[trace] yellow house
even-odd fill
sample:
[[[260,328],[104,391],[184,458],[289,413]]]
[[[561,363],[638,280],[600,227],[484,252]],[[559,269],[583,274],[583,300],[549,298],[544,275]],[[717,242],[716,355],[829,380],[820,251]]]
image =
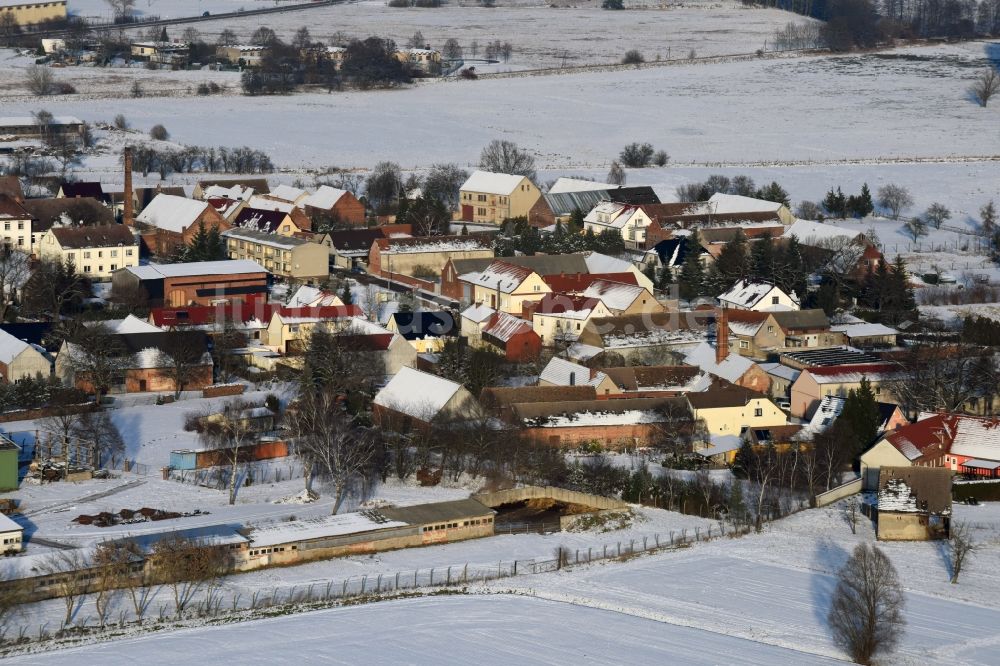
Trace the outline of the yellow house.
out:
[[[898,367],[887,363],[860,364],[805,368],[790,388],[791,415],[801,418],[811,418],[824,396],[847,397],[850,390],[860,389],[862,379],[867,379],[878,401],[896,403],[897,401],[890,388],[892,381],[901,378],[901,372]]]
[[[324,308],[296,308],[289,311],[274,313],[261,338],[262,344],[279,352],[284,353],[297,351],[297,343],[304,345],[316,327],[338,332],[359,321],[356,316],[355,308],[345,306]]]
[[[460,277],[460,281],[470,284],[472,289],[473,302],[487,305],[491,308],[511,314],[520,315],[524,312],[526,305],[541,301],[546,294],[551,293],[551,289],[538,273],[528,268],[508,263],[499,259],[494,261],[483,271]]]
[[[101,280],[110,279],[113,272],[121,268],[137,266],[139,262],[139,244],[129,227],[118,224],[75,227],[53,227],[43,234],[39,242],[39,252],[41,257],[54,259],[62,262],[69,261],[87,278]]]
[[[505,219],[527,215],[542,194],[526,176],[495,173],[483,171],[475,171],[460,188],[460,219],[465,221],[500,225]]]
[[[762,394],[736,386],[727,386],[702,392],[691,392],[686,396],[695,420],[704,421],[709,436],[732,435],[740,435],[745,428],[779,426],[787,424],[787,416],[771,399]]]
[[[299,238],[282,236],[246,229],[234,229],[224,232],[222,236],[226,242],[229,258],[234,259],[247,259],[256,261],[278,277],[323,281],[329,276],[329,251],[325,246]]]
[[[7,2],[0,6],[0,22],[4,21],[6,15],[12,16],[14,23],[20,26],[27,26],[51,20],[65,20],[67,16],[66,8],[67,4],[66,0],[55,0],[41,1],[19,0],[15,2]]]
[[[426,48],[404,48],[396,51],[395,56],[397,60],[415,69],[428,74],[436,74],[440,72],[442,56],[440,52],[434,49]]]
[[[450,312],[444,311],[420,311],[416,312],[396,312],[391,316],[386,324],[386,329],[403,337],[416,349],[417,353],[438,353],[443,349],[447,341],[456,339],[459,333],[458,326]]]
[[[535,332],[541,339],[543,345],[551,345],[557,342],[571,342],[576,340],[592,318],[602,318],[612,316],[610,311],[600,299],[553,293],[545,296],[532,311],[532,325]]]
[[[584,217],[584,231],[591,231],[595,234],[599,234],[609,229],[617,231],[629,247],[641,246],[645,243],[646,229],[653,221],[641,205],[619,203],[607,201],[598,204]]]

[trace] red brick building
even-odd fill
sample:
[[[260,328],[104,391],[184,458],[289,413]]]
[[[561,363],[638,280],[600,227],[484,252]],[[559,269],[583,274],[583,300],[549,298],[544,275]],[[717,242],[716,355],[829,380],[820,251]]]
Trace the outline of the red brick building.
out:
[[[634,398],[628,399],[517,404],[513,405],[513,412],[522,429],[522,436],[533,443],[565,448],[571,448],[595,444],[607,449],[618,450],[652,445],[659,436],[661,426],[668,420],[663,411],[670,406],[671,399]]]
[[[366,225],[366,213],[365,206],[350,192],[324,185],[305,198],[301,203],[306,214],[317,222],[324,221],[335,224],[362,227]]]
[[[167,194],[158,194],[135,219],[135,226],[140,229],[143,241],[151,253],[162,256],[172,255],[190,242],[203,226],[207,230],[216,229],[221,233],[233,228],[210,203]]]
[[[269,272],[254,261],[244,260],[225,260],[221,261],[142,265],[119,270],[112,277],[112,296],[134,293],[137,289],[144,290],[151,306],[183,307],[193,305],[211,305],[223,303],[237,303],[266,299],[269,276]]]
[[[484,344],[494,347],[502,353],[508,361],[517,362],[528,362],[536,360],[540,353],[542,344],[541,339],[529,322],[504,312],[495,312],[482,330],[482,340]]]

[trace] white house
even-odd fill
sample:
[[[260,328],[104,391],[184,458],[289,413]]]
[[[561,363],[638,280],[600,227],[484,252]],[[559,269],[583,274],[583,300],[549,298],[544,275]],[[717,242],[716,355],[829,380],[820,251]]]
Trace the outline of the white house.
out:
[[[721,306],[742,310],[749,310],[761,312],[799,310],[800,306],[798,298],[794,293],[788,294],[778,287],[772,284],[764,282],[753,282],[746,280],[739,280],[730,289],[717,297]]]
[[[711,195],[708,203],[713,213],[718,215],[748,213],[776,213],[784,224],[791,224],[796,220],[787,207],[780,203],[745,196],[719,193]]]
[[[645,243],[645,229],[653,223],[651,217],[638,205],[610,202],[600,202],[584,218],[584,230],[599,234],[609,229],[619,232],[626,244],[634,247]]]
[[[2,549],[0,553],[5,553],[20,552],[23,548],[23,534],[24,528],[6,515],[0,514],[0,544],[2,544]]]

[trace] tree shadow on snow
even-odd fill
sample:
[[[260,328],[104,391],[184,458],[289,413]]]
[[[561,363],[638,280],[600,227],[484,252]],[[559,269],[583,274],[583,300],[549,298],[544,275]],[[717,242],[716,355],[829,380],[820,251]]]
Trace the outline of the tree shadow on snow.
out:
[[[984,48],[986,56],[992,67],[1000,71],[1000,42],[991,42],[986,44]]]
[[[950,542],[947,540],[936,540],[934,546],[936,551],[941,560],[950,580],[954,574],[953,562],[952,561],[950,549]]]
[[[829,538],[817,541],[813,560],[814,564],[814,571],[811,577],[810,586],[814,617],[820,626],[826,627],[831,598],[837,582],[836,574],[850,556],[849,552]]]

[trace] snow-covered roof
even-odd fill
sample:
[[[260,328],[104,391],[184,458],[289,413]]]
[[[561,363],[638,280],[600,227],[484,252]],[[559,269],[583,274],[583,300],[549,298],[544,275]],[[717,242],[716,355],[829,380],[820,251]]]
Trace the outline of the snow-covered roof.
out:
[[[453,252],[468,252],[489,249],[489,243],[480,237],[472,236],[437,236],[439,237],[413,238],[401,238],[381,239],[375,240],[379,245],[382,254],[403,254]]]
[[[164,332],[163,329],[138,318],[130,314],[125,319],[105,320],[98,322],[93,322],[94,325],[99,324],[103,325],[108,331],[114,334],[158,333]]]
[[[30,345],[26,342],[4,331],[0,330],[0,363],[9,364]]]
[[[587,223],[600,225],[618,229],[624,228],[633,215],[638,210],[638,206],[608,201],[599,203],[585,216],[584,221]]]
[[[831,331],[841,333],[850,338],[897,335],[899,332],[892,328],[879,323],[859,323],[855,324],[844,324],[831,326]]]
[[[644,288],[637,285],[616,282],[605,280],[596,280],[583,293],[584,298],[598,298],[611,310],[623,311],[628,309],[634,302],[644,294],[648,293]]]
[[[602,347],[577,342],[572,344],[567,348],[566,353],[568,357],[575,360],[586,361],[604,352]]]
[[[247,201],[254,195],[254,189],[251,187],[245,187],[239,184],[234,184],[230,187],[226,187],[219,185],[211,185],[204,190],[202,199],[206,200],[214,198],[219,198],[237,201]]]
[[[796,380],[802,371],[779,363],[762,363],[758,365],[770,375],[792,382]]]
[[[554,385],[563,386],[572,386],[576,385],[587,386],[598,386],[607,376],[604,372],[594,371],[586,367],[559,357],[553,357],[542,371],[539,379]]]
[[[890,364],[871,363],[867,364],[806,368],[806,370],[817,384],[859,383],[865,377],[870,381],[882,381],[900,378],[904,374],[898,367]]]
[[[0,128],[7,127],[15,127],[32,126],[37,125],[37,120],[33,117],[27,116],[25,117],[0,117]],[[73,116],[54,116],[49,124],[61,125],[72,124],[82,124],[81,120]],[[14,2],[10,4],[25,4],[21,2]]]
[[[181,233],[195,222],[198,218],[209,206],[206,202],[179,196],[161,193],[156,196],[143,210],[136,218],[137,222],[170,231]]]
[[[922,512],[918,505],[917,498],[912,492],[909,486],[903,479],[896,478],[887,480],[885,487],[878,492],[878,511],[883,511],[907,513],[917,513]]]
[[[285,213],[291,213],[295,208],[295,204],[290,202],[271,199],[263,196],[254,195],[248,201],[248,206],[256,209],[278,211]]]
[[[632,272],[634,267],[631,262],[607,255],[591,252],[585,256],[585,262],[589,273],[598,274]]]
[[[373,404],[394,410],[418,419],[426,420],[438,414],[462,387],[460,384],[444,378],[407,367],[403,367],[376,395]]]
[[[484,270],[474,275],[469,281],[478,286],[486,288],[492,291],[498,291],[509,294],[517,290],[524,281],[535,272],[530,269],[505,262],[500,260],[495,260]]]
[[[25,528],[6,515],[0,513],[0,533],[4,533],[16,531],[21,531]]]
[[[324,210],[331,210],[342,197],[347,194],[347,191],[329,186],[323,185],[314,192],[306,197],[301,203],[304,206],[309,206]]]
[[[220,234],[225,238],[233,238],[241,240],[254,242],[265,246],[284,249],[291,249],[311,242],[304,239],[260,232],[250,229],[233,228]]]
[[[318,306],[320,307],[345,305],[340,297],[336,295],[308,285],[303,285],[287,300],[287,306],[292,307]]]
[[[856,238],[863,233],[854,229],[842,229],[832,224],[828,224],[807,220],[798,219],[786,229],[783,236],[787,238],[794,236],[802,243],[806,245],[814,245],[841,238],[851,240]]]
[[[406,522],[386,520],[379,522],[366,514],[358,513],[346,513],[259,527],[248,534],[251,549],[273,546],[293,542],[380,530],[390,528],[407,526]]]
[[[774,292],[785,295],[781,289],[772,284],[764,282],[754,282],[747,280],[739,280],[728,290],[717,297],[721,303],[731,303],[734,307],[752,309],[764,299]],[[794,297],[788,297],[795,301]]]
[[[905,426],[896,432],[912,430],[916,426],[921,426],[923,421],[934,423],[935,419],[939,420],[944,432],[952,441],[950,454],[1000,462],[1000,419],[966,416],[967,415],[921,413],[916,423],[910,426]]]
[[[489,172],[477,170],[473,172],[459,190],[463,191],[501,195],[509,195],[514,192],[525,178],[524,176]]]
[[[269,194],[271,198],[294,203],[301,197],[307,194],[306,190],[282,184],[272,189]]]
[[[846,403],[846,399],[839,396],[828,395],[823,397],[812,418],[805,429],[811,433],[819,433],[823,432],[833,425],[842,412]]]
[[[208,275],[228,275],[246,273],[268,273],[266,269],[256,262],[251,260],[218,260],[220,261],[189,262],[170,264],[150,264],[124,268],[143,280],[152,279],[160,279],[170,277],[186,277]]]
[[[749,359],[738,354],[730,354],[720,363],[716,363],[716,351],[714,347],[706,342],[702,342],[685,356],[685,360],[687,364],[696,366],[712,375],[733,383],[740,379],[743,375],[753,367],[754,363]]]
[[[505,312],[496,312],[483,329],[483,333],[487,334],[500,341],[506,343],[515,335],[533,331],[532,325],[528,322],[515,316]]]
[[[655,410],[631,410],[613,411],[614,407],[613,401],[609,401],[609,411],[591,411],[575,412],[562,415],[546,416],[544,426],[553,428],[568,427],[631,425],[658,423],[665,420],[663,413]],[[524,419],[530,425],[535,419]]]
[[[616,186],[594,181],[564,177],[560,177],[556,181],[548,190],[548,194],[557,194],[588,191],[607,190]]]
[[[755,212],[774,212],[779,210],[783,204],[760,199],[738,195],[716,193],[710,197],[709,204],[713,205],[714,214],[731,214]]]
[[[496,311],[492,308],[483,304],[474,304],[465,309],[461,314],[462,317],[469,320],[478,323],[486,322]]]

